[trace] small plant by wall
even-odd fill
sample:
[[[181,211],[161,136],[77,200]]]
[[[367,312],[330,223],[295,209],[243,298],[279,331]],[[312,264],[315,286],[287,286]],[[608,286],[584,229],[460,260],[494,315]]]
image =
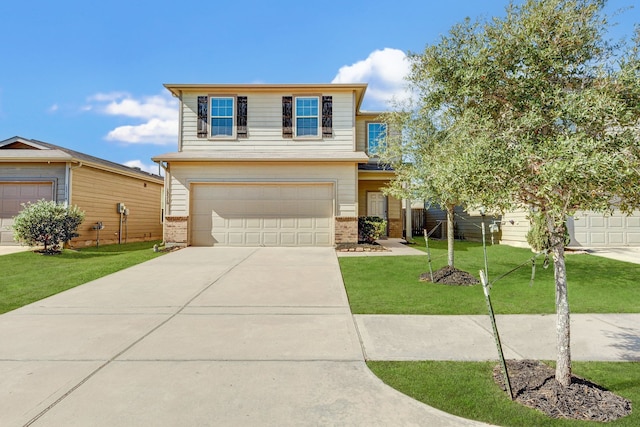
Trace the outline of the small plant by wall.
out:
[[[372,243],[383,235],[386,229],[387,225],[387,221],[380,217],[374,216],[365,216],[358,218],[358,224],[359,240],[366,243]]]

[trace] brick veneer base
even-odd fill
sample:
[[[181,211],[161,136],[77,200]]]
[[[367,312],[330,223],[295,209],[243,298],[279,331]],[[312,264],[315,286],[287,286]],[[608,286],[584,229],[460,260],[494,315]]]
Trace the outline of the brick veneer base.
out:
[[[187,244],[188,216],[165,216],[164,233],[164,240],[167,245],[172,246],[186,246]]]
[[[335,217],[335,244],[346,243],[358,243],[358,217]]]

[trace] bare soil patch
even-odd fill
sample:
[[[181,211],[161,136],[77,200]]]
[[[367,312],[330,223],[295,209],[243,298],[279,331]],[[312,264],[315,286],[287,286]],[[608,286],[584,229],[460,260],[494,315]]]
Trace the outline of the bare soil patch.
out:
[[[591,421],[604,422],[612,421],[629,415],[632,410],[631,402],[589,381],[576,376],[572,376],[572,384],[568,387],[564,387],[555,380],[555,370],[549,366],[535,360],[507,360],[507,366],[512,392],[515,400],[521,404],[540,411],[553,418],[562,418]],[[506,391],[501,365],[497,365],[493,371],[493,379],[502,389]]]
[[[446,265],[445,267],[433,272],[433,283],[462,286],[471,286],[480,283],[479,280],[469,273]],[[431,276],[429,272],[425,272],[420,275],[420,281],[431,282]]]

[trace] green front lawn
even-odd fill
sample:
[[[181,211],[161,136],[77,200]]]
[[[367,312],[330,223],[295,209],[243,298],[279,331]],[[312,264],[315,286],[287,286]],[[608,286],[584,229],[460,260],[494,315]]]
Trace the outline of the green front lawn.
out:
[[[476,314],[486,314],[487,310],[481,285],[460,287],[434,284],[418,281],[419,275],[428,271],[427,256],[403,256],[373,257],[339,257],[342,274],[352,310],[356,314],[428,314],[437,315]],[[640,265],[621,262],[586,254],[568,254],[566,258],[570,305],[573,313],[640,313]],[[494,310],[499,314],[549,314],[555,312],[554,284],[552,260],[547,270],[543,268],[543,258],[537,258],[534,284],[530,285],[532,270],[530,260],[534,254],[529,250],[502,245],[487,246],[490,282],[524,263],[528,264],[493,284],[491,293]],[[479,278],[479,270],[485,268],[481,243],[455,241],[455,266]],[[434,272],[447,264],[446,241],[430,241]],[[416,239],[419,243],[416,248],[424,250],[424,239]]]
[[[592,422],[550,418],[540,412],[511,401],[492,379],[492,369],[498,362],[437,362],[431,361],[409,362],[382,362],[368,362],[369,368],[388,385],[415,399],[452,414],[500,426],[583,426],[602,425]],[[640,401],[640,362],[573,362],[573,373],[589,380],[631,401],[634,407],[631,415],[606,424],[613,426],[640,426],[640,410],[635,407]]]
[[[4,313],[101,277],[159,256],[163,252],[152,252],[153,245],[161,243],[158,241],[89,247],[76,250],[65,250],[59,255],[44,255],[31,252],[23,252],[0,256],[0,313]]]
[[[493,381],[491,370],[498,362],[459,362],[437,361],[405,362],[369,361],[369,368],[386,383],[411,397],[449,413],[502,426],[569,426],[594,424],[573,420],[556,420],[509,400]],[[339,260],[352,311],[357,314],[409,314],[438,315],[488,314],[481,285],[466,287],[433,284],[418,281],[420,274],[428,271],[427,257],[423,256],[345,257]],[[576,313],[640,313],[640,265],[621,262],[586,254],[568,254],[566,258],[571,312]],[[555,312],[553,265],[542,269],[543,259],[538,258],[534,284],[530,286],[532,251],[525,249],[497,245],[488,247],[489,273],[491,281],[523,264],[528,263],[495,283],[491,292],[494,308],[497,314],[546,314]],[[572,372],[631,400],[634,405],[640,404],[640,362],[574,362]],[[456,267],[478,276],[478,271],[484,268],[482,245],[474,242],[455,242]],[[446,241],[430,241],[434,270],[447,265]],[[637,408],[631,415],[611,423],[615,426],[640,426],[640,412]],[[415,239],[420,242],[415,248],[425,250],[424,239]]]

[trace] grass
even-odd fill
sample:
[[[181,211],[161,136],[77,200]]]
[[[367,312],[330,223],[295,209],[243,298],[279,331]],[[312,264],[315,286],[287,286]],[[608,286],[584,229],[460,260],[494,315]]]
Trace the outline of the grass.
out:
[[[466,362],[432,361],[408,362],[368,361],[369,368],[388,385],[418,400],[452,414],[501,426],[575,426],[593,423],[570,420],[557,420],[509,400],[506,394],[493,383],[492,369],[498,362]],[[421,256],[402,256],[398,257],[344,257],[339,260],[352,311],[357,314],[438,314],[443,315],[488,314],[481,285],[462,287],[432,284],[418,281],[420,274],[428,271],[427,257]],[[570,305],[572,313],[640,313],[640,266],[585,254],[568,254],[566,258]],[[546,269],[542,268],[543,259],[538,258],[534,284],[530,286],[532,251],[525,249],[497,245],[488,247],[489,281],[495,281],[490,295],[497,314],[550,314],[555,312],[554,281],[552,264]],[[573,361],[573,372],[630,400],[637,405],[640,401],[640,362],[579,362]],[[478,276],[478,271],[484,268],[482,245],[474,242],[455,242],[455,266]],[[430,241],[434,271],[447,264],[446,241]],[[613,426],[640,426],[640,411],[636,410],[630,416],[608,423]],[[416,238],[416,249],[425,250],[424,238]],[[495,279],[511,271],[499,281]]]
[[[481,285],[460,287],[426,283],[418,280],[420,274],[429,271],[426,256],[401,256],[397,257],[340,257],[339,262],[353,314],[431,314],[436,315],[487,314],[486,306]],[[568,254],[566,258],[570,305],[572,313],[640,313],[640,265],[622,262],[586,254]],[[534,284],[530,285],[532,270],[530,260],[534,254],[528,249],[518,248],[503,245],[488,246],[488,268],[491,281],[521,265],[526,264],[493,284],[491,295],[495,312],[499,314],[550,314],[555,312],[555,293],[552,260],[548,269],[542,268],[543,258],[537,258]],[[484,268],[482,245],[475,242],[455,241],[455,266],[479,277],[478,271]],[[446,241],[430,241],[434,271],[446,265]],[[416,248],[424,250],[424,239],[416,238]]]
[[[369,368],[388,385],[420,401],[449,413],[463,417],[502,426],[570,426],[593,425],[593,422],[553,419],[539,412],[509,400],[506,393],[493,382],[492,371],[497,362],[444,362],[422,361],[420,362],[368,362]],[[573,370],[574,374],[588,379],[635,403],[640,401],[640,362],[573,362]],[[640,412],[636,408],[631,415],[606,424],[613,426],[640,426]]]
[[[152,252],[152,246],[160,241],[153,241],[94,247],[90,247],[74,250],[67,249],[58,255],[44,255],[28,251],[0,256],[0,313],[4,313],[128,267],[138,264],[161,255],[161,252]]]

